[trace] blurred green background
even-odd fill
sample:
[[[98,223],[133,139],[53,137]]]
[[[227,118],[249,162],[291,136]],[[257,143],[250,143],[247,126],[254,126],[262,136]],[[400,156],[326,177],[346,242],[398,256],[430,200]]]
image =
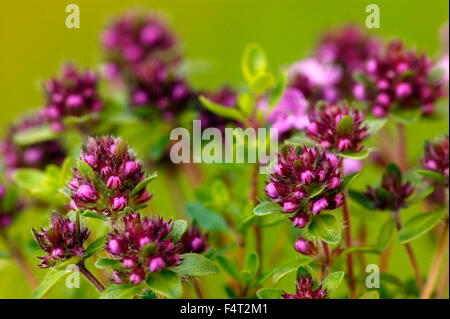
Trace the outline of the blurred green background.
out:
[[[438,53],[441,45],[438,33],[443,24],[448,20],[449,2],[444,0],[396,0],[372,1],[350,0],[345,1],[321,0],[308,1],[292,0],[263,1],[259,0],[143,0],[137,1],[115,0],[29,0],[25,2],[2,1],[0,5],[0,42],[2,46],[0,64],[0,93],[2,98],[0,123],[1,137],[6,126],[22,112],[39,106],[43,101],[40,88],[43,80],[57,73],[62,63],[69,60],[86,67],[95,67],[102,58],[98,43],[100,33],[111,16],[134,6],[158,10],[167,17],[171,25],[178,33],[188,58],[196,68],[196,72],[191,75],[192,83],[201,88],[213,88],[225,83],[239,85],[242,81],[240,70],[240,59],[245,44],[251,41],[258,42],[266,49],[272,68],[275,69],[306,56],[316,42],[321,31],[343,23],[354,22],[363,25],[366,18],[365,7],[372,2],[380,6],[381,27],[372,33],[387,38],[401,37],[407,44],[424,50],[433,57]],[[448,131],[448,101],[443,106],[447,115],[438,122],[424,121],[408,129],[408,139],[411,162],[416,164],[423,151],[423,141]],[[0,298],[27,297],[30,293],[14,264],[0,260]],[[175,209],[170,196],[170,183],[167,176],[162,176],[154,185],[155,197],[152,201],[152,208],[166,216],[172,216]],[[427,273],[434,252],[435,242],[432,237],[425,237],[412,243],[418,257],[418,262],[423,274]],[[386,219],[386,215],[363,211],[357,207],[353,207],[354,223],[357,227],[365,218],[375,228],[370,230],[369,242],[374,240],[380,226]],[[397,244],[394,248],[390,270],[403,278],[410,278],[412,274],[403,247]],[[65,28],[66,4],[75,3],[80,7],[80,29]],[[356,186],[360,187],[379,180],[381,171],[366,170]],[[224,280],[222,275],[220,281],[213,278],[205,280],[212,290],[209,296],[226,297],[220,285]],[[267,238],[275,238],[286,229],[284,224],[265,231]],[[28,221],[24,215],[18,220],[25,232],[25,225],[39,226],[39,220]],[[292,247],[285,247],[283,261],[289,261],[295,257]],[[281,282],[281,288],[293,290],[293,275]],[[187,181],[180,179],[188,198],[192,198],[192,190]],[[405,212],[403,219],[415,214],[422,208],[416,207]],[[265,250],[270,252],[273,247],[273,241],[265,240]],[[74,288],[72,297],[82,296],[83,290]],[[97,296],[88,286],[88,295]],[[369,261],[377,262],[378,257],[372,256]],[[70,297],[56,294],[51,297]],[[45,216],[41,221],[46,225]],[[37,259],[29,261],[37,264]],[[24,236],[30,237],[27,230]],[[39,271],[40,277],[45,272]]]

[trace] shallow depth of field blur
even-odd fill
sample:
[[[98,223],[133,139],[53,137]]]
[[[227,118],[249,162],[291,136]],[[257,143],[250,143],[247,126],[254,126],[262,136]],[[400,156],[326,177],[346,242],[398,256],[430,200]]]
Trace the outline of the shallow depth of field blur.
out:
[[[1,98],[0,139],[11,122],[22,112],[41,106],[43,99],[41,87],[43,81],[58,73],[65,61],[72,61],[83,67],[98,67],[101,56],[99,45],[99,34],[113,15],[134,7],[154,9],[164,16],[177,34],[193,72],[189,76],[190,83],[199,89],[213,89],[225,83],[238,87],[244,82],[240,69],[241,56],[247,42],[256,42],[265,49],[272,71],[305,57],[311,51],[322,32],[339,25],[352,22],[363,26],[366,18],[365,7],[370,1],[351,0],[347,1],[318,0],[314,1],[284,0],[275,1],[253,0],[89,0],[30,0],[25,3],[18,1],[3,1],[0,5],[0,41],[1,45],[0,74],[0,94]],[[376,2],[380,6],[381,28],[367,31],[385,39],[400,38],[410,47],[420,48],[433,57],[439,53],[441,48],[439,32],[448,19],[448,0],[381,0]],[[175,180],[160,171],[160,176],[151,184],[151,190],[155,195],[151,202],[152,210],[167,218],[180,216],[170,194],[174,182],[180,184],[186,200],[195,198],[194,190],[186,176],[180,175]],[[442,119],[431,121],[424,120],[407,129],[408,155],[411,163],[417,163],[422,155],[425,140],[441,135],[449,129],[448,101],[439,105],[445,115]],[[0,259],[0,298],[29,298],[31,291],[16,264],[9,259]],[[27,261],[36,266],[40,261],[33,256],[42,254],[35,247],[30,231],[30,227],[48,226],[48,217],[28,210],[16,220],[11,230],[15,239],[21,241],[28,247]],[[356,235],[361,222],[370,225],[367,242],[374,242],[387,213],[368,211],[351,202],[353,230]],[[437,239],[430,233],[411,244],[415,252],[419,266],[425,279],[431,264]],[[413,280],[413,274],[404,248],[397,241],[393,248],[389,272],[404,280]],[[66,289],[61,282],[48,296],[52,298],[97,298],[97,292],[83,279],[80,289]],[[218,275],[203,278],[204,294],[210,298],[228,298],[224,287],[230,277],[222,272]],[[266,256],[271,256],[279,238],[286,232],[285,223],[263,230],[263,251]],[[65,8],[70,2],[80,6],[81,29],[65,28]],[[365,169],[352,188],[361,189],[380,180],[382,171],[374,168]],[[281,265],[293,259],[298,254],[289,243],[283,250],[277,264]],[[282,279],[277,287],[292,292],[295,281],[295,271]],[[404,220],[420,212],[420,206],[416,205],[401,213]],[[334,297],[345,296],[347,287],[344,281]],[[366,254],[367,263],[378,263],[378,255]],[[34,271],[40,279],[47,270],[35,267]],[[264,262],[265,271],[274,265],[268,257]],[[356,273],[361,275],[361,270],[356,262]],[[395,285],[389,283],[387,290],[395,289]],[[444,260],[449,260],[446,252]],[[249,242],[253,240],[249,233]]]

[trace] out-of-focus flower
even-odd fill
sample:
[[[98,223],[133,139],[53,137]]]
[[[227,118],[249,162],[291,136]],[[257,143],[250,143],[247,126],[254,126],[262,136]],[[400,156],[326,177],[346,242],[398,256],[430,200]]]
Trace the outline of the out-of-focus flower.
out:
[[[357,172],[361,171],[363,165],[361,160],[356,160],[348,158],[344,158],[343,162],[344,176],[350,175]]]
[[[142,207],[151,197],[143,186],[143,188],[133,192],[137,185],[145,179],[145,176],[140,163],[136,159],[134,155],[128,150],[126,143],[119,138],[115,139],[111,137],[104,137],[100,138],[89,138],[86,150],[81,152],[80,160],[88,164],[92,171],[94,176],[89,176],[80,172],[77,168],[73,169],[73,178],[68,185],[71,191],[71,196],[72,200],[71,205],[71,209],[89,209],[94,210],[98,213],[113,218],[117,217],[116,213],[124,210],[125,207],[136,208]]]
[[[31,168],[44,169],[47,165],[52,164],[60,165],[63,161],[66,155],[60,142],[55,139],[24,145],[17,143],[15,136],[19,134],[24,134],[45,124],[43,119],[38,115],[31,115],[23,118],[17,123],[11,126],[7,133],[5,138],[0,143],[0,152],[8,177],[12,177],[13,172],[19,168]]]
[[[285,213],[297,213],[291,219],[296,227],[301,228],[305,227],[308,223],[309,219],[309,214],[318,214],[323,210],[332,210],[342,205],[344,197],[343,193],[339,189],[342,184],[340,159],[317,148],[303,148],[298,151],[291,146],[285,146],[281,151],[278,158],[278,163],[273,172],[269,177],[270,182],[266,186],[265,193],[272,201],[283,207]]]
[[[308,117],[306,113],[308,106],[308,101],[304,97],[300,90],[293,88],[287,88],[284,93],[280,101],[268,115],[267,120],[271,125],[272,128],[278,129],[278,134],[281,135],[287,133],[292,130],[295,129],[301,130],[306,128],[309,123]]]
[[[326,104],[319,110],[313,110],[309,118],[310,123],[306,131],[308,136],[320,144],[324,149],[331,150],[336,150],[340,152],[349,151],[356,152],[361,151],[363,147],[361,143],[369,136],[367,132],[368,128],[363,123],[366,115],[354,108],[351,112],[346,104],[342,106],[338,105]]]
[[[20,212],[23,208],[23,206],[24,206],[22,202],[16,200],[12,203],[3,203],[3,201],[7,195],[8,191],[6,187],[0,184],[0,231],[6,228],[12,223],[14,219]]]
[[[86,71],[82,74],[73,64],[68,64],[63,67],[60,78],[54,78],[48,81],[45,85],[46,99],[46,103],[41,111],[42,115],[51,125],[55,131],[61,131],[64,127],[64,119],[70,116],[80,117],[85,116],[95,116],[103,107],[103,102],[100,97],[97,90],[98,82],[98,76],[92,71]]]
[[[53,213],[51,217],[51,226],[47,229],[41,228],[39,233],[34,228],[32,231],[35,239],[40,248],[48,254],[40,258],[42,261],[39,267],[43,268],[47,268],[55,266],[58,263],[74,257],[82,257],[85,252],[83,245],[90,233],[87,228],[80,228],[80,225],[72,221],[68,218],[64,218],[57,213]]]
[[[101,34],[101,41],[105,51],[107,61],[120,67],[136,64],[154,57],[160,53],[174,48],[177,42],[173,34],[167,27],[161,18],[154,14],[141,14],[134,11],[130,11],[115,19],[109,27]]]
[[[178,115],[187,108],[196,95],[188,86],[184,79],[174,75],[171,69],[171,65],[159,60],[153,60],[137,65],[132,69],[131,92],[131,103],[133,107],[144,106],[155,107],[162,115],[164,121],[174,121],[177,115]]]
[[[295,294],[287,294],[285,291],[282,295],[282,299],[325,299],[327,295],[326,289],[323,289],[321,284],[314,290],[314,285],[312,277],[309,275],[302,275],[301,278],[297,279],[297,283],[296,290]]]
[[[317,247],[313,243],[302,238],[298,238],[294,245],[295,250],[300,253],[304,255],[313,256],[311,255],[316,255],[318,251]]]
[[[214,102],[231,108],[237,106],[237,93],[231,88],[227,86],[223,86],[219,91],[204,92],[203,95],[210,100]],[[200,116],[202,127],[208,128],[209,127],[213,127],[217,128],[222,132],[224,132],[226,126],[231,121],[223,117],[215,114],[211,112],[205,108],[202,108]]]
[[[169,236],[172,228],[171,222],[166,222],[160,217],[149,219],[146,217],[141,217],[139,213],[130,213],[124,217],[120,226],[112,231],[108,236],[105,246],[105,250],[114,258],[122,263],[124,269],[118,269],[114,271],[112,282],[119,284],[126,283],[137,284],[141,283],[146,278],[147,274],[160,271],[166,268],[177,265],[180,259],[176,247]]]
[[[319,44],[316,54],[318,59],[325,62],[334,64],[340,67],[342,71],[341,81],[338,86],[342,96],[351,95],[351,91],[353,86],[353,74],[358,71],[362,71],[366,62],[371,58],[375,57],[379,53],[381,45],[379,41],[374,37],[367,35],[360,27],[353,25],[349,25],[330,32],[324,35]]]
[[[398,41],[393,41],[389,46],[385,54],[369,60],[366,65],[364,74],[368,83],[365,84],[363,96],[357,96],[363,100],[368,101],[373,115],[379,117],[386,117],[394,107],[405,109],[410,109],[416,107],[420,107],[423,115],[428,115],[434,113],[434,105],[437,100],[444,95],[444,86],[442,81],[433,81],[430,77],[432,70],[432,64],[430,59],[424,54],[420,55],[413,51],[406,51],[402,43]],[[361,83],[356,84],[361,86]]]
[[[340,67],[330,63],[322,62],[320,60],[313,58],[309,58],[296,63],[291,66],[288,71],[289,87],[299,89],[304,96],[309,101],[315,102],[319,100],[324,100],[330,102],[336,102],[339,98],[339,94],[338,85],[341,79],[342,75]]]
[[[440,141],[436,142],[427,142],[425,146],[425,152],[424,156],[421,160],[421,163],[424,169],[434,171],[439,173],[444,176],[445,180],[445,186],[448,187],[449,185],[449,137],[448,135]]]
[[[208,244],[208,237],[206,234],[202,233],[200,229],[196,226],[192,226],[185,232],[177,244],[180,254],[189,253],[201,253],[207,250]]]
[[[367,191],[364,195],[371,202],[372,202],[375,208],[381,210],[397,211],[401,208],[406,207],[406,200],[414,191],[414,187],[409,182],[403,183],[400,170],[391,164],[383,175],[381,186],[376,188],[368,186]]]

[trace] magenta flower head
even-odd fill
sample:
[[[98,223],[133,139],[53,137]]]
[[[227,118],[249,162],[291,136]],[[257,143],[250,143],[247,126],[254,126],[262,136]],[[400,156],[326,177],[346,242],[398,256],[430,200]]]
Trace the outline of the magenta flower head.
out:
[[[4,186],[0,184],[0,231],[5,229],[12,223],[14,219],[20,212],[24,206],[21,201],[16,200],[16,191],[13,189],[8,189]]]
[[[9,128],[5,138],[0,143],[0,154],[7,173],[8,177],[12,177],[13,172],[19,168],[30,168],[43,169],[50,164],[60,165],[64,160],[66,154],[60,142],[55,139],[29,143],[23,140],[20,136],[26,135],[33,131],[45,125],[44,119],[38,114],[33,114],[23,118]]]
[[[367,134],[368,127],[362,124],[365,118],[365,114],[355,109],[350,111],[348,105],[338,105],[326,104],[319,110],[314,110],[309,117],[310,123],[306,131],[307,135],[312,139],[321,145],[324,149],[342,152],[357,152],[361,151],[363,147],[360,143],[370,136]]]
[[[163,20],[154,14],[141,14],[135,11],[130,11],[115,19],[106,29],[101,36],[101,41],[108,61],[121,67],[142,62],[153,57],[157,54],[169,50],[173,50],[177,42],[172,32],[168,29]]]
[[[307,240],[302,238],[298,238],[294,245],[295,250],[300,253],[304,255],[312,256],[317,254],[318,250],[316,246],[312,242],[308,241]]]
[[[231,87],[225,86],[216,91],[206,92],[202,93],[205,97],[212,101],[221,105],[226,106],[231,108],[237,106],[237,94]],[[215,114],[211,112],[205,108],[202,108],[200,115],[201,125],[206,128],[211,127],[219,128],[223,133],[227,124],[234,124],[229,120],[223,117]],[[240,123],[233,123],[238,125]]]
[[[205,252],[208,247],[208,238],[207,234],[202,233],[200,229],[196,225],[188,228],[186,232],[182,236],[177,244],[179,249],[180,254],[189,253],[201,253]]]
[[[151,218],[143,217],[138,213],[128,213],[122,220],[120,226],[109,233],[107,241],[105,245],[105,250],[115,259],[122,262],[123,268],[115,270],[112,281],[118,284],[126,283],[139,284],[146,279],[147,274],[160,271],[169,267],[175,266],[179,263],[180,258],[177,252],[177,248],[170,236],[172,225],[171,221],[166,222],[160,217]]]
[[[444,85],[441,81],[432,81],[431,76],[433,67],[430,59],[424,54],[420,55],[413,51],[406,51],[402,43],[398,41],[390,43],[385,55],[368,60],[364,72],[366,83],[364,89],[364,94],[356,97],[365,101],[369,102],[372,114],[377,117],[386,117],[395,106],[401,109],[409,109],[420,105],[423,115],[431,115],[434,111],[434,103],[445,94]],[[355,87],[355,92],[359,91]],[[356,84],[361,86],[361,83]]]
[[[116,218],[118,213],[124,210],[127,206],[134,209],[142,207],[151,197],[144,187],[137,189],[138,184],[145,180],[145,176],[140,163],[136,160],[135,156],[129,151],[126,144],[123,140],[110,137],[104,137],[100,138],[89,138],[87,146],[81,153],[81,157],[77,166],[73,171],[73,178],[68,185],[71,191],[71,196],[72,200],[71,209],[90,209],[111,218]]]
[[[449,137],[447,134],[441,141],[433,142],[427,142],[425,146],[425,152],[424,156],[421,161],[422,167],[427,170],[431,170],[440,174],[444,177],[444,183],[447,188],[449,185]]]
[[[414,191],[414,187],[409,182],[403,183],[402,178],[402,174],[395,164],[390,164],[387,169],[382,178],[382,182],[379,188],[374,188],[369,186],[364,196],[373,204],[374,208],[381,210],[397,211],[402,208],[407,206],[406,200]]]
[[[319,214],[323,209],[332,210],[342,205],[343,199],[343,195],[340,189],[342,184],[341,173],[341,160],[330,154],[318,148],[308,148],[304,147],[297,150],[291,146],[284,146],[281,151],[278,158],[278,163],[273,172],[269,177],[270,182],[267,185],[265,190],[266,194],[273,202],[277,203],[283,208],[285,213],[296,213],[291,219],[296,228],[303,228],[308,224],[310,214]]]
[[[74,222],[68,218],[64,218],[57,213],[53,213],[51,217],[51,226],[47,229],[41,228],[39,233],[34,228],[32,231],[35,239],[40,248],[48,254],[40,258],[42,261],[39,267],[44,268],[52,267],[64,261],[73,257],[82,257],[85,252],[83,245],[90,233],[87,228],[81,228],[78,221]]]
[[[41,113],[50,124],[55,131],[61,131],[64,127],[64,119],[68,117],[74,117],[91,116],[94,118],[103,107],[103,102],[98,93],[98,76],[92,71],[86,71],[82,74],[73,64],[68,64],[63,67],[61,77],[52,79],[45,84],[46,100],[46,105],[42,108]]]
[[[150,111],[155,110],[160,113],[165,121],[173,122],[178,115],[187,108],[194,99],[195,95],[189,87],[184,79],[174,74],[173,63],[169,63],[154,59],[139,64],[133,67],[131,73],[130,88],[130,95],[131,105],[135,108],[139,107]]]
[[[285,291],[282,295],[282,299],[325,299],[327,295],[327,290],[322,288],[322,284],[321,283],[317,289],[314,289],[314,285],[312,277],[309,275],[303,275],[297,280],[297,284],[295,294],[287,294]]]

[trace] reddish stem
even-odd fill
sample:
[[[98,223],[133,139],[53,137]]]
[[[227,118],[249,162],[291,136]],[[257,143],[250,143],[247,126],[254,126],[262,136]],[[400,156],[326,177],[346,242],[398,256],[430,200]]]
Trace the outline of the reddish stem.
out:
[[[405,172],[407,171],[409,167],[407,151],[407,141],[405,131],[405,127],[402,123],[397,125],[398,137],[398,143],[399,159],[399,163],[402,171]]]
[[[96,277],[85,267],[84,261],[82,261],[77,264],[77,267],[78,265],[80,271],[89,282],[96,288],[98,292],[102,293],[105,289],[104,287]]]
[[[345,196],[343,203],[343,215],[345,226],[345,241],[347,249],[352,247],[351,227],[350,213],[347,200],[347,196]],[[350,298],[356,298],[355,284],[354,279],[354,274],[353,261],[352,254],[348,252],[347,257],[347,266],[349,278]]]

